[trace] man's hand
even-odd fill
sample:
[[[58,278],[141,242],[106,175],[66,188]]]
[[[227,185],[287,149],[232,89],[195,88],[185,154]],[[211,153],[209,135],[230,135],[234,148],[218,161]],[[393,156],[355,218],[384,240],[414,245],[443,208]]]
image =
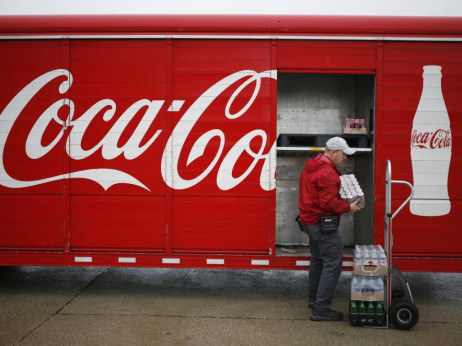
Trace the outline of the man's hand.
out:
[[[357,204],[358,204],[360,200],[358,197],[358,199],[351,203],[350,206],[350,211],[351,213],[355,213],[359,211],[360,210],[362,209],[360,208],[359,208]]]

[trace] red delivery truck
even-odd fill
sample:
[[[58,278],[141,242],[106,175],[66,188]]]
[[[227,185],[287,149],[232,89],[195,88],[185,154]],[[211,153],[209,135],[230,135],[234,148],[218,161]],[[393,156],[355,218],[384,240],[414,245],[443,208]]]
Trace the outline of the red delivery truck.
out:
[[[319,153],[332,135],[342,135],[357,152],[342,167],[343,173],[355,175],[364,193],[366,206],[359,214],[342,216],[341,228],[345,241],[344,269],[351,269],[353,245],[383,244],[385,228],[385,172],[388,159],[393,165],[393,179],[411,182],[416,193],[394,222],[393,262],[406,271],[462,272],[462,230],[459,217],[462,213],[462,63],[462,18],[311,16],[237,16],[125,15],[121,16],[0,16],[0,265],[115,266],[287,269],[307,269],[310,259],[308,237],[299,231],[295,218],[298,213],[298,177],[307,159]],[[408,196],[406,185],[393,188],[392,205],[396,209]]]

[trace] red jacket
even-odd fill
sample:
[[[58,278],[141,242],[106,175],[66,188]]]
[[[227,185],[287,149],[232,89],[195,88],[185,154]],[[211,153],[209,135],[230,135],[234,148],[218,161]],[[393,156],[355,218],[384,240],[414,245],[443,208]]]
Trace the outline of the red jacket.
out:
[[[317,224],[320,220],[320,216],[327,215],[339,215],[350,211],[350,205],[339,198],[339,194],[341,182],[339,177],[341,173],[335,166],[331,159],[323,154],[320,154],[314,158],[307,161],[305,167],[300,176],[299,183],[299,200],[300,218],[303,224],[308,225]]]

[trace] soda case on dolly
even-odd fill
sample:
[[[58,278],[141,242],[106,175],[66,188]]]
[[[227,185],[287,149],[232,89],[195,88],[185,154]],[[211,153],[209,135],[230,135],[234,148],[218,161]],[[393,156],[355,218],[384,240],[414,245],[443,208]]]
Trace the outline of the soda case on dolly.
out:
[[[393,251],[393,240],[392,221],[414,197],[414,188],[408,181],[392,180],[391,175],[391,163],[388,159],[385,174],[385,227],[384,238],[385,250],[379,245],[374,246],[370,245],[355,245],[353,275],[351,289],[351,299],[349,307],[349,319],[352,326],[388,327],[390,322],[398,329],[406,330],[412,328],[419,321],[419,312],[414,303],[409,284],[399,269],[393,263],[392,257]],[[405,185],[409,187],[410,193],[407,199],[392,213],[391,209],[392,191],[391,184]],[[401,287],[392,291],[392,275],[397,278]]]
[[[388,265],[386,255],[383,249],[380,245],[376,246],[370,245],[355,245],[354,258],[353,274],[351,286],[351,299],[349,309],[349,319],[352,326],[374,326],[381,327],[385,325],[384,294],[384,275],[387,275],[388,269]]]

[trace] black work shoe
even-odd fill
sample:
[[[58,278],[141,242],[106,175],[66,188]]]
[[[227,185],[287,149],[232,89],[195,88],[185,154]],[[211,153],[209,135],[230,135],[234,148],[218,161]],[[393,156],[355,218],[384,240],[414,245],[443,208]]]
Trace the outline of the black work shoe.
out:
[[[322,312],[312,313],[310,319],[313,321],[339,321],[343,320],[343,313],[341,312],[330,310],[326,310],[328,311]]]

